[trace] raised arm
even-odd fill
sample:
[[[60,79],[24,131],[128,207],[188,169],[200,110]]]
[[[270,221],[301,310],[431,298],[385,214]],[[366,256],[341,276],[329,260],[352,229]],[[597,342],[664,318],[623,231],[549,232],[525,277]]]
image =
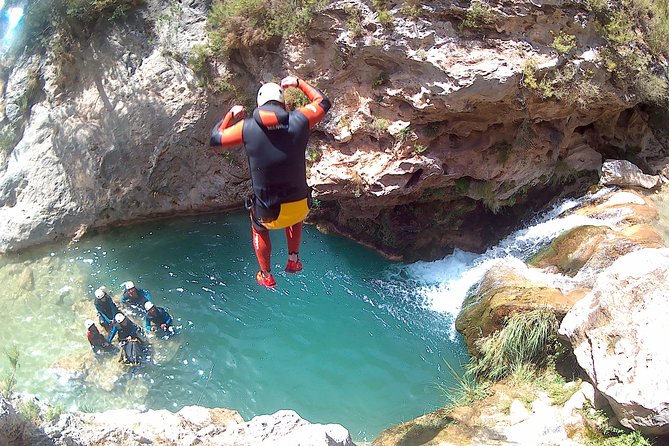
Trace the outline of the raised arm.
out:
[[[107,340],[107,342],[111,344],[112,341],[118,330],[117,326],[115,325],[114,325]]]
[[[305,81],[293,76],[288,76],[281,81],[282,88],[295,87],[299,88],[309,99],[310,103],[296,110],[304,114],[308,119],[310,128],[313,128],[325,115],[331,107],[331,103],[327,97],[319,90]]]
[[[223,119],[219,121],[211,132],[210,145],[217,153],[222,151],[217,147],[228,148],[242,144],[243,140],[242,138],[243,120],[241,120],[232,125],[229,125],[233,119],[239,117],[244,117],[244,108],[240,105],[235,105],[227,112]]]

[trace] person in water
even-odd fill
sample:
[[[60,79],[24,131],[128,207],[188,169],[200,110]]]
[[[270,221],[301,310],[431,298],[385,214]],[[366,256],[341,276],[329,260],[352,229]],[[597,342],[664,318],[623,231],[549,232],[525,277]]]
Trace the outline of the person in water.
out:
[[[114,318],[115,323],[113,325],[107,341],[110,345],[114,338],[118,333],[118,339],[120,343],[134,339],[137,339],[141,341],[141,328],[139,327],[121,312],[118,312]]]
[[[136,288],[135,284],[131,280],[124,283],[125,290],[122,296],[121,300],[124,304],[142,309],[143,309],[146,302],[152,300],[151,296],[147,290],[139,288]]]
[[[112,326],[114,315],[118,313],[118,309],[108,291],[106,287],[103,286],[95,290],[95,307],[99,316],[99,322],[105,329],[109,330]]]
[[[107,340],[100,332],[97,326],[94,321],[89,319],[85,321],[85,326],[87,330],[87,338],[94,352],[98,354],[110,351],[112,346]]]
[[[172,318],[166,309],[155,305],[149,300],[145,305],[146,314],[145,319],[145,326],[147,331],[156,331],[161,330],[168,335],[174,334],[174,328],[172,324]]]
[[[133,365],[139,365],[142,361],[144,349],[143,342],[141,338],[141,329],[121,312],[118,312],[114,318],[115,322],[107,342],[111,343],[115,335],[118,335],[119,346],[121,350],[120,361]]]
[[[210,143],[216,153],[222,153],[226,149],[243,144],[248,159],[253,193],[247,201],[247,208],[250,212],[253,246],[260,268],[256,276],[257,283],[272,288],[276,283],[271,273],[271,243],[268,230],[285,229],[288,248],[288,258],[285,271],[293,274],[302,270],[299,254],[303,222],[310,209],[310,193],[306,180],[306,167],[305,154],[310,131],[325,115],[332,105],[323,93],[303,80],[290,75],[281,81],[281,85],[270,83],[262,85],[257,94],[257,106],[250,117],[244,119],[245,111],[242,105],[234,105],[212,130]],[[311,103],[292,111],[286,111],[283,90],[289,87],[299,88],[308,98]]]

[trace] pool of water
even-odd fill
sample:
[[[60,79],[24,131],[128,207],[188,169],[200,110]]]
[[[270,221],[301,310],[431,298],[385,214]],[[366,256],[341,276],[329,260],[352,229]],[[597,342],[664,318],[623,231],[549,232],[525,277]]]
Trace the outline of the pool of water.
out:
[[[273,232],[273,269],[279,287],[269,291],[255,284],[256,260],[251,247],[249,222],[244,214],[167,220],[117,229],[73,243],[0,259],[0,344],[6,349],[17,348],[20,353],[16,390],[32,392],[49,402],[62,404],[66,409],[100,411],[113,408],[168,409],[175,411],[186,405],[232,408],[246,418],[291,408],[313,423],[339,423],[346,427],[356,441],[372,441],[383,429],[439,408],[449,402],[443,389],[456,385],[447,363],[459,370],[467,355],[461,339],[453,331],[453,314],[428,308],[424,295],[416,291],[414,278],[407,279],[402,265],[394,264],[349,241],[305,227],[301,257],[306,269],[295,276],[282,272],[287,253],[282,230]],[[93,290],[103,284],[112,290],[118,303],[123,283],[128,280],[150,291],[156,304],[168,308],[181,332],[170,340],[148,338],[152,347],[151,363],[130,371],[111,357],[94,357],[85,338],[84,320],[95,317]],[[0,357],[1,373],[9,373],[8,358]],[[131,319],[143,325],[143,318],[130,314]]]

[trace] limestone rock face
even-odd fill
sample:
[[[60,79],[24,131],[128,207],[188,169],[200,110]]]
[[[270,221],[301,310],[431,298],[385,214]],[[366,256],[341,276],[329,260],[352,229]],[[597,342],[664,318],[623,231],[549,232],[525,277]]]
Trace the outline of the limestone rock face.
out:
[[[274,48],[253,47],[234,50],[228,60],[216,60],[197,73],[187,61],[196,53],[193,46],[206,42],[206,18],[211,2],[147,0],[114,23],[102,19],[66,57],[47,49],[44,56],[25,54],[0,71],[0,133],[12,135],[10,147],[0,151],[0,253],[63,237],[81,237],[87,230],[151,217],[241,208],[250,184],[244,152],[236,148],[220,158],[207,147],[211,128],[240,96],[254,96],[258,84],[293,73],[325,89],[335,105],[313,132],[310,146],[309,181],[318,202],[309,219],[398,259],[439,258],[456,248],[479,252],[499,239],[525,215],[564,191],[583,189],[597,180],[605,150],[633,160],[653,175],[667,164],[661,142],[653,135],[648,116],[635,97],[619,89],[597,57],[602,45],[594,20],[583,20],[587,14],[576,6],[562,2],[492,3],[494,21],[476,32],[460,27],[467,9],[451,2],[418,6],[418,14],[409,14],[399,5],[391,7],[392,26],[383,26],[375,10],[359,0],[329,2],[313,16],[308,32],[277,41]],[[525,84],[528,63],[535,64],[537,80],[548,72],[573,73],[573,78],[558,86],[562,95],[547,98]],[[564,29],[579,45],[569,58],[557,57],[550,43]],[[220,89],[202,88],[201,76],[208,75]],[[352,30],[352,13],[361,25]]]
[[[11,73],[5,100],[9,105],[25,90],[26,78],[37,75],[43,83],[43,98],[29,108],[20,140],[0,167],[0,252],[18,249],[64,236],[80,235],[88,228],[160,215],[227,208],[240,204],[247,185],[243,163],[220,175],[215,174],[221,169],[220,159],[209,152],[207,110],[208,98],[191,69],[168,55],[176,50],[186,52],[203,38],[207,7],[205,2],[197,1],[180,4],[169,19],[155,20],[167,10],[162,1],[149,1],[117,26],[106,25],[75,50],[69,67],[70,83],[63,84],[62,65],[52,53],[46,59],[17,64]]]
[[[240,446],[278,445],[333,446],[354,446],[347,430],[339,425],[329,425],[311,424],[293,411],[283,410],[271,415],[258,416],[246,423],[235,410],[218,408],[210,409],[197,406],[188,406],[175,413],[164,410],[151,410],[144,412],[133,410],[114,410],[96,414],[90,414],[77,412],[63,414],[56,420],[43,426],[43,431],[52,439],[54,445],[93,444],[104,446],[114,446],[118,445],[137,446],[145,444],[163,445]]]
[[[579,363],[599,391],[606,397],[621,423],[625,426],[653,435],[665,435],[669,432],[669,357],[664,339],[661,335],[665,321],[669,320],[669,295],[664,287],[657,285],[665,282],[669,274],[669,249],[640,249],[621,257],[598,277],[591,292],[574,306],[563,319],[559,332],[571,342]]]
[[[629,161],[623,160],[606,160],[602,166],[601,182],[605,185],[614,185],[626,187],[639,187],[647,189],[652,189],[658,187],[663,183],[660,175],[648,175],[643,173],[639,168]]]

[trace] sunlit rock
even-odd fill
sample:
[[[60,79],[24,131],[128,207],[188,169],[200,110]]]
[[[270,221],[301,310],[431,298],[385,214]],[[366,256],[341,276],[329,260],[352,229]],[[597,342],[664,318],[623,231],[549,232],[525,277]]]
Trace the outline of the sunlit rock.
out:
[[[630,162],[625,160],[606,160],[602,166],[601,182],[605,185],[614,185],[628,187],[639,187],[647,189],[653,189],[659,187],[662,183],[660,175],[648,175],[643,173],[637,166]]]
[[[552,269],[562,274],[577,278],[581,286],[590,288],[595,277],[614,262],[618,258],[630,252],[643,248],[660,248],[665,246],[663,236],[650,225],[643,224],[628,227],[621,231],[615,231],[605,226],[580,226],[560,235],[530,260],[528,263],[536,267]]]
[[[216,446],[247,446],[280,445],[291,446],[295,445],[314,446],[354,446],[346,429],[339,425],[329,425],[311,424],[292,411],[284,410],[271,415],[258,416],[247,422],[234,410],[219,408],[210,409],[196,406],[188,406],[175,413],[165,410],[149,410],[144,412],[126,409],[109,411],[101,413],[84,413],[80,412],[66,413],[52,422],[45,423],[40,427],[54,440],[56,445],[85,444],[139,446],[145,444],[153,444],[159,446],[185,445]]]
[[[628,190],[621,190],[606,195],[599,200],[590,205],[583,206],[574,211],[577,214],[604,220],[608,220],[617,222],[615,229],[624,228],[630,225],[655,222],[658,218],[658,213],[654,204],[648,199],[636,192]]]
[[[564,318],[560,327],[560,334],[567,338],[572,345],[579,364],[599,391],[606,397],[620,422],[625,426],[653,435],[669,434],[669,357],[664,339],[660,334],[669,317],[668,295],[664,284],[669,276],[669,248],[638,250],[621,257],[598,277],[591,292],[571,309]]]

